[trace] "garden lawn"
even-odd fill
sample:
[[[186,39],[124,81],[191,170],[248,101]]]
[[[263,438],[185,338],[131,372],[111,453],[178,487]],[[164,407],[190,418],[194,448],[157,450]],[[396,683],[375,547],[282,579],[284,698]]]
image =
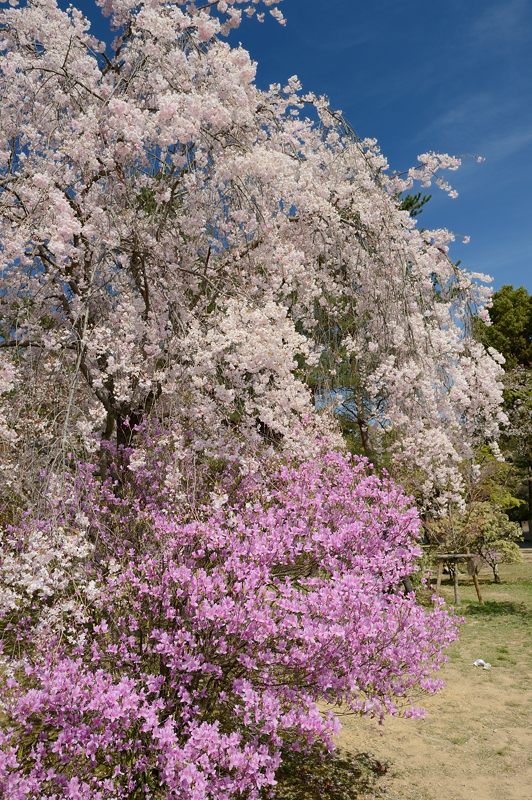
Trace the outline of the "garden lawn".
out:
[[[423,701],[428,716],[422,720],[388,719],[382,727],[372,720],[345,717],[338,745],[354,754],[364,752],[389,765],[386,775],[377,783],[380,788],[359,797],[383,797],[392,800],[440,800],[443,796],[457,800],[529,800],[532,796],[532,550],[524,551],[524,563],[500,567],[502,584],[492,585],[490,572],[481,572],[480,581],[485,603],[479,607],[471,579],[463,575],[460,582],[461,605],[459,610],[465,617],[459,641],[451,648],[449,662],[441,674],[447,685],[442,692]],[[474,667],[472,661],[480,657],[493,665],[489,671]],[[452,586],[444,584],[442,588],[447,601],[452,603]]]

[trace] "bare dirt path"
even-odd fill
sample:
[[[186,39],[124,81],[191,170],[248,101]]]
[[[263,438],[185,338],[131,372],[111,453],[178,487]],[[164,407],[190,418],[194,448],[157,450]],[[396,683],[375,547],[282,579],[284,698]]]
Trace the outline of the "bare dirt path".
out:
[[[466,621],[459,643],[455,644],[442,675],[447,686],[440,694],[425,699],[423,704],[428,713],[424,720],[389,719],[382,727],[370,720],[344,718],[339,744],[351,752],[369,752],[391,766],[380,784],[383,796],[395,800],[473,800],[532,800],[532,551],[528,551],[524,564],[502,568],[503,585],[489,585],[487,572],[482,585],[487,603],[481,612],[473,602],[473,588],[464,586],[463,593]],[[486,671],[471,665],[477,657],[492,663],[492,670]]]

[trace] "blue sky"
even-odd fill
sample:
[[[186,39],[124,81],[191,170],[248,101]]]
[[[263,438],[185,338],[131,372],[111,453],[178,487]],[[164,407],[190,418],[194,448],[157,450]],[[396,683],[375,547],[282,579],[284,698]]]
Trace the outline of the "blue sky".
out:
[[[244,45],[259,63],[258,82],[262,87],[297,73],[306,89],[328,95],[334,108],[340,108],[358,134],[377,138],[392,167],[401,170],[413,164],[418,153],[435,150],[465,157],[463,169],[448,176],[460,196],[453,202],[437,188],[421,219],[425,227],[448,227],[457,234],[457,243],[467,234],[472,238],[468,245],[455,244],[452,255],[470,269],[492,274],[495,287],[508,283],[532,287],[532,0],[369,0],[284,0],[281,6],[288,22],[283,28],[270,18],[262,25],[247,21],[233,37]],[[90,0],[74,2],[87,13],[95,7]],[[473,160],[478,153],[487,159],[480,165]]]
[[[269,84],[297,73],[306,88],[328,95],[333,105],[341,109],[359,135],[377,138],[392,167],[400,170],[413,164],[418,153],[434,150],[459,155],[484,155],[487,161],[479,165],[467,157],[461,170],[448,177],[460,194],[454,202],[437,189],[422,217],[424,227],[450,227],[460,240],[465,235],[472,236],[469,245],[455,244],[452,254],[472,270],[491,273],[496,287],[508,282],[532,288],[532,0],[370,0],[284,0],[281,7],[288,21],[283,29],[272,20],[263,26],[247,25],[238,31],[238,37],[259,63],[259,84]]]

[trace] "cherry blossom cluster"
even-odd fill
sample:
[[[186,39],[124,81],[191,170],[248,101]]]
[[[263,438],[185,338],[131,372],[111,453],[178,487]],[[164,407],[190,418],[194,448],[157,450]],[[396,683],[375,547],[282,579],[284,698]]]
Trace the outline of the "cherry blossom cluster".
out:
[[[224,35],[243,18],[269,12],[282,21],[276,1],[200,3],[128,0],[103,0],[100,4],[116,36],[111,47],[92,36],[89,21],[73,5],[64,11],[55,0],[28,0],[0,12],[0,92],[4,101],[0,128],[0,270],[2,274],[0,364],[9,388],[2,399],[5,418],[0,427],[3,492],[28,502],[39,483],[40,470],[65,464],[68,452],[95,451],[104,439],[130,445],[130,430],[153,414],[193,433],[187,446],[239,464],[244,474],[253,469],[257,457],[277,451],[310,457],[320,436],[337,448],[339,432],[324,403],[317,412],[313,394],[353,386],[357,413],[371,455],[387,448],[399,476],[413,474],[420,501],[440,507],[461,496],[460,462],[472,458],[478,440],[497,440],[501,415],[501,366],[467,335],[471,313],[489,302],[489,287],[451,262],[448,250],[453,237],[447,230],[422,231],[400,206],[399,193],[418,181],[425,186],[459,165],[455,157],[428,153],[403,177],[393,175],[373,139],[361,142],[324,98],[302,93],[297,77],[261,92],[254,83],[256,67],[243,47],[231,47]]]
[[[66,538],[84,535],[93,543],[78,555],[94,588],[80,598],[73,572],[69,595],[84,611],[68,621],[73,635],[66,636],[49,581],[21,582],[33,603],[33,616],[25,606],[14,622],[11,603],[1,612],[8,669],[2,668],[3,721],[0,736],[0,792],[13,800],[32,798],[169,798],[227,800],[233,797],[259,798],[264,789],[273,785],[283,751],[305,748],[320,741],[329,746],[338,726],[333,707],[373,716],[420,713],[411,703],[420,691],[435,691],[440,684],[433,675],[444,659],[443,650],[456,635],[455,621],[439,605],[427,610],[397,588],[402,578],[416,569],[420,522],[410,499],[391,481],[378,478],[364,462],[333,451],[304,463],[270,462],[269,477],[256,473],[243,479],[237,471],[210,476],[210,485],[218,491],[218,502],[206,495],[206,504],[171,504],[161,467],[172,460],[167,445],[153,442],[154,461],[123,472],[129,455],[121,451],[103,480],[94,467],[80,465],[71,487],[71,508],[49,507],[49,517],[61,514]],[[52,526],[33,519],[33,528],[51,534]],[[57,587],[61,604],[67,594],[62,576]]]

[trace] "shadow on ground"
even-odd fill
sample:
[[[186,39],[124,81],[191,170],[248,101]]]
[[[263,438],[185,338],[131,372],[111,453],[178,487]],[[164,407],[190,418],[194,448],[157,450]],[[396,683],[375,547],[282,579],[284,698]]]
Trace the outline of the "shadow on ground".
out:
[[[481,604],[475,603],[469,603],[464,609],[465,613],[470,616],[491,617],[502,615],[515,615],[525,617],[532,617],[532,613],[527,607],[525,603],[521,603],[509,601],[488,600]]]
[[[369,791],[372,797],[379,797],[377,782],[388,771],[388,764],[367,753],[353,753],[340,749],[331,754],[315,748],[310,754],[293,753],[286,757],[277,775],[278,784],[274,796],[275,800],[355,800],[360,797],[365,797]]]

